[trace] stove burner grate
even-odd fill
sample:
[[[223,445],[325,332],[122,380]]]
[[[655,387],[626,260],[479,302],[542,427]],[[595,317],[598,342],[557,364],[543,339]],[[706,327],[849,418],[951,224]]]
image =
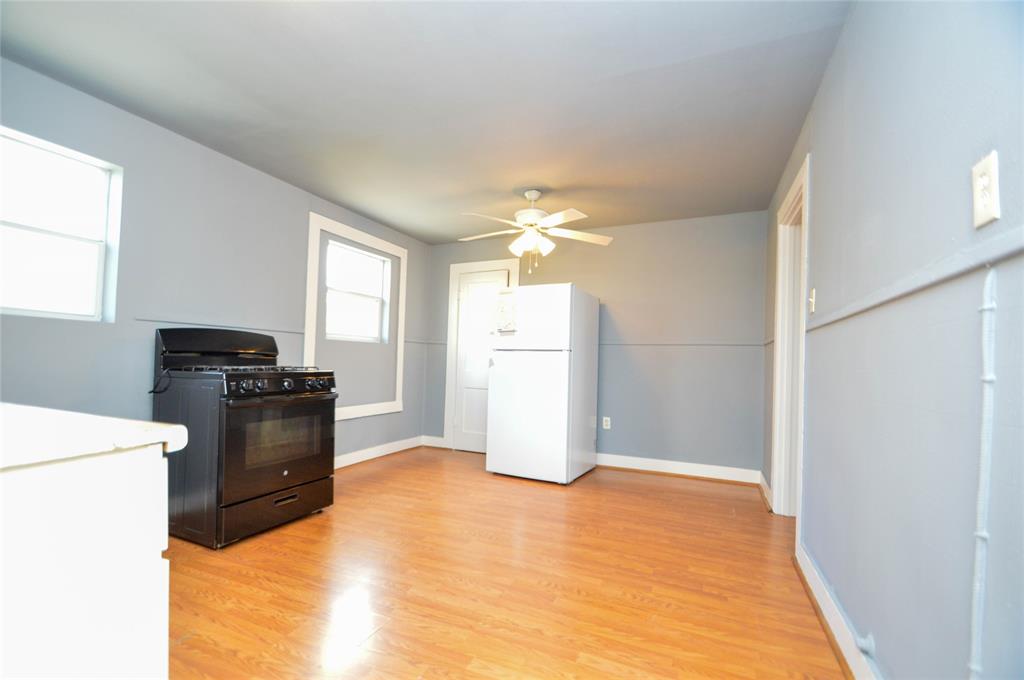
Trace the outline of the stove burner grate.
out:
[[[285,372],[311,372],[321,370],[317,367],[313,366],[300,367],[294,366],[260,365],[232,366],[219,366],[195,365],[193,366],[183,366],[176,370],[188,372],[214,372],[218,373],[239,372],[245,372],[249,373],[264,372],[280,373]]]

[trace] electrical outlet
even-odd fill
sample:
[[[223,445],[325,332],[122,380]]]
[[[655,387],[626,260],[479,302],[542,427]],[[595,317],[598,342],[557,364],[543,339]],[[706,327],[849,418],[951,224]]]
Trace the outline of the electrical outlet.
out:
[[[1000,218],[1001,213],[999,193],[998,160],[998,153],[994,150],[972,167],[973,207],[973,222],[976,229],[984,226]]]
[[[602,429],[606,430],[610,430],[611,428],[611,418],[606,416],[602,418]]]

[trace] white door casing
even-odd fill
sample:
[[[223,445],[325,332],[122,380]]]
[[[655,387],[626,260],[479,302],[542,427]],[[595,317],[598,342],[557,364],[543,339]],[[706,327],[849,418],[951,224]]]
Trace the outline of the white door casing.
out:
[[[451,266],[444,430],[444,445],[463,450],[485,452],[486,444],[488,366],[496,328],[495,311],[498,291],[518,285],[519,260],[515,259],[455,264]]]
[[[796,516],[799,530],[802,483],[805,340],[807,313],[807,252],[809,217],[809,172],[810,158],[808,154],[777,214],[776,284],[775,289],[774,360],[771,434],[772,440],[771,505],[775,514]]]

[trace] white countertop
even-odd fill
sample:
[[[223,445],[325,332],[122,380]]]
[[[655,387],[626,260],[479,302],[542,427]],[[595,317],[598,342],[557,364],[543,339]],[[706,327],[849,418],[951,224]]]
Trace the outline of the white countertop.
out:
[[[164,452],[178,451],[187,444],[187,429],[182,425],[132,420],[0,402],[0,469],[73,458],[104,452],[135,448],[158,443],[163,445]]]

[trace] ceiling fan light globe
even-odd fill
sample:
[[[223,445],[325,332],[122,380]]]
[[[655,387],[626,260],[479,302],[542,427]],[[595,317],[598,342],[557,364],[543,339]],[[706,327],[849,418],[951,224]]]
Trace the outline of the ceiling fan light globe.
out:
[[[536,230],[528,228],[512,243],[518,244],[518,248],[526,252],[534,250],[537,246],[539,235]]]
[[[525,251],[519,246],[518,239],[508,246],[508,250],[516,257],[521,257]]]
[[[538,248],[542,256],[546,256],[554,250],[556,245],[554,241],[542,235],[538,237],[536,248]]]

